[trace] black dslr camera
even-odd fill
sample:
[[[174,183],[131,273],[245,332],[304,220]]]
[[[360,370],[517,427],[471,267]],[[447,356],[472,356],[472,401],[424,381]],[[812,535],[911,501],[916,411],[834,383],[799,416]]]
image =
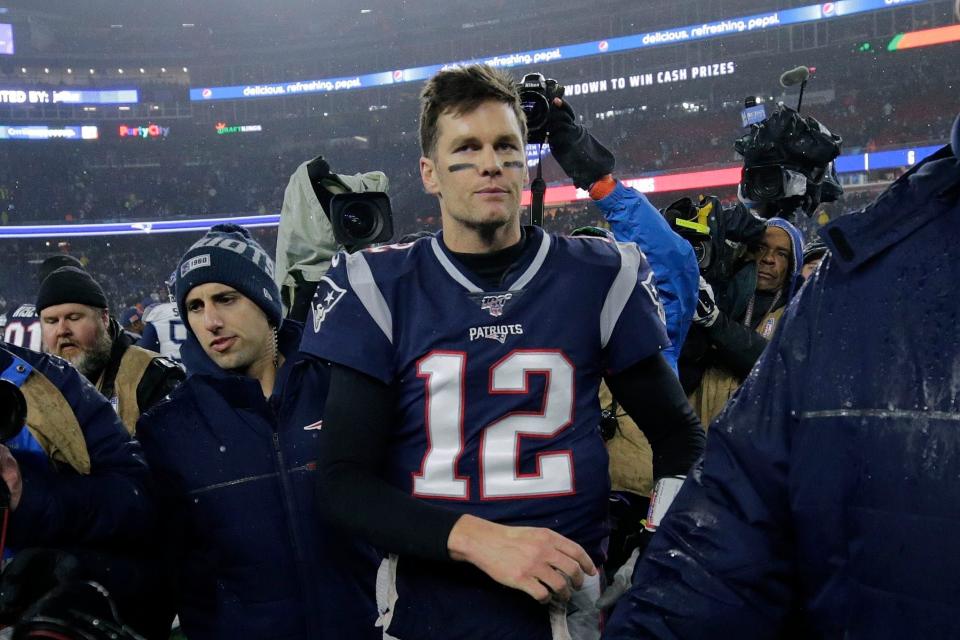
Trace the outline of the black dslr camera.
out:
[[[527,142],[531,144],[541,144],[545,142],[547,135],[547,125],[550,106],[554,98],[563,98],[566,89],[554,79],[546,79],[541,73],[532,73],[524,76],[522,80],[516,85],[520,100],[521,106],[525,114],[528,129]]]

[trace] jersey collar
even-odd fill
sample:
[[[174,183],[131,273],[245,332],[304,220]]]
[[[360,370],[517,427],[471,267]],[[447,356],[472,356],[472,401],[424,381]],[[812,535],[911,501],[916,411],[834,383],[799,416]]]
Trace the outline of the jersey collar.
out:
[[[505,282],[507,291],[520,291],[537,275],[547,258],[551,245],[551,237],[537,226],[527,226],[524,231],[530,236],[530,244],[516,264],[511,267]],[[485,290],[474,275],[460,264],[447,248],[443,241],[441,231],[430,240],[432,251],[436,259],[449,276],[470,293],[483,293]]]

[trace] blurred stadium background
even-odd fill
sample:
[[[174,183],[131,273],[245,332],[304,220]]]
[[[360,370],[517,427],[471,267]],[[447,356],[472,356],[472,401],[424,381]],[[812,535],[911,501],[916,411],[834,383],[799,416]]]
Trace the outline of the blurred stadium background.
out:
[[[169,3],[29,0],[21,7],[0,5],[0,249],[4,258],[0,292],[9,306],[32,300],[36,264],[52,252],[67,252],[81,258],[108,290],[114,314],[160,291],[176,259],[202,231],[161,232],[193,220],[266,215],[257,234],[266,247],[275,244],[275,225],[289,175],[303,161],[322,153],[339,174],[382,169],[389,177],[397,234],[439,226],[435,201],[423,193],[418,175],[417,98],[423,79],[445,63],[492,59],[518,77],[537,70],[567,86],[567,98],[584,121],[617,155],[617,177],[631,180],[659,207],[685,194],[712,193],[732,200],[740,169],[732,142],[742,132],[741,112],[746,95],[796,106],[797,91],[777,84],[781,72],[801,64],[816,70],[804,97],[804,110],[844,138],[844,156],[837,164],[847,195],[801,223],[807,235],[833,217],[860,208],[907,167],[947,139],[960,94],[960,31],[952,18],[952,0],[850,0],[821,4],[756,0],[594,1],[491,0],[446,4],[381,0],[339,3],[287,0],[271,3],[212,0]],[[603,219],[547,156],[543,171],[549,185],[546,227],[560,232]]]

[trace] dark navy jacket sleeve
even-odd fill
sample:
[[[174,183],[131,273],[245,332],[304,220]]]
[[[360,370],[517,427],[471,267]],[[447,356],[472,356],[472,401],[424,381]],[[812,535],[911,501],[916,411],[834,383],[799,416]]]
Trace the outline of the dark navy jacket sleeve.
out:
[[[688,478],[635,572],[633,589],[617,604],[604,638],[775,638],[791,605],[792,585],[791,521],[788,494],[788,468],[794,371],[790,370],[789,353],[800,353],[809,340],[802,320],[787,318],[757,368],[711,428],[704,458]]]
[[[675,372],[680,351],[690,326],[697,303],[699,286],[699,274],[697,261],[692,246],[672,230],[666,221],[643,194],[618,182],[614,191],[596,203],[610,224],[617,241],[636,243],[645,256],[654,274],[659,297],[665,312],[667,331],[671,344],[662,351],[663,355]]]
[[[21,456],[17,450],[12,452],[20,465],[23,482],[23,496],[17,509],[10,515],[9,541],[12,547],[89,543],[105,541],[137,542],[153,528],[155,515],[154,505],[148,489],[148,470],[138,443],[130,438],[110,404],[74,369],[62,361],[36,355],[21,349],[14,351],[58,387],[73,410],[82,429],[91,462],[91,474],[81,475],[65,468],[55,470],[49,465],[37,465],[34,456]]]

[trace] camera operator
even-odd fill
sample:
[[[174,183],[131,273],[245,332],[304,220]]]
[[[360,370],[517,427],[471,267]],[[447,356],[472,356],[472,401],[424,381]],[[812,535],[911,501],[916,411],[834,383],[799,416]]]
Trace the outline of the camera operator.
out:
[[[728,300],[736,301],[725,311],[718,306],[711,287],[705,280],[701,283],[700,297],[694,323],[703,330],[693,336],[687,348],[689,353],[699,347],[702,351],[696,364],[704,369],[698,385],[689,397],[703,424],[708,424],[723,407],[760,357],[772,336],[785,307],[802,281],[800,277],[803,242],[801,234],[792,224],[781,218],[772,218],[766,222],[766,230],[753,263],[746,265],[737,273],[727,289]]]
[[[162,603],[151,598],[155,573],[153,535],[157,518],[147,471],[138,443],[130,438],[110,404],[74,368],[62,360],[10,345],[0,348],[0,377],[19,387],[25,402],[26,426],[18,424],[0,447],[0,470],[9,495],[9,524],[4,538],[13,552],[35,547],[59,549],[79,557],[76,575],[100,581],[116,594],[125,618],[143,633],[155,637],[169,630],[170,618]],[[7,622],[17,619],[25,608],[43,595],[46,576],[33,571],[19,575],[3,574],[0,611]]]
[[[615,610],[604,635],[611,640],[646,638],[943,638],[956,637],[960,592],[955,588],[960,562],[953,540],[960,521],[960,498],[955,451],[958,445],[958,342],[954,295],[960,261],[956,232],[960,211],[960,115],[947,145],[906,172],[867,208],[829,223],[819,234],[830,250],[783,317],[782,325],[732,405],[717,419],[698,473],[691,474],[637,569],[634,587]]]
[[[291,176],[285,190],[278,233],[276,256],[276,279],[288,317],[301,322],[306,320],[311,299],[319,281],[329,268],[331,259],[344,246],[335,236],[335,230],[331,220],[331,201],[334,195],[348,193],[386,192],[389,185],[386,175],[378,171],[352,175],[333,174],[326,159],[320,156],[300,165]]]
[[[702,422],[706,425],[719,412],[756,362],[771,337],[782,309],[803,281],[799,278],[803,245],[801,235],[790,222],[798,212],[813,213],[821,202],[835,201],[842,193],[832,161],[839,155],[842,140],[816,120],[781,104],[774,112],[736,141],[735,148],[744,158],[744,175],[738,190],[740,204],[723,209],[714,197],[695,204],[687,198],[668,207],[664,214],[675,224],[686,224],[706,218],[705,238],[690,238],[703,246],[701,255],[709,254],[706,264],[702,263],[698,306],[694,324],[680,357],[680,378]],[[739,241],[740,251],[733,251],[728,240]]]

